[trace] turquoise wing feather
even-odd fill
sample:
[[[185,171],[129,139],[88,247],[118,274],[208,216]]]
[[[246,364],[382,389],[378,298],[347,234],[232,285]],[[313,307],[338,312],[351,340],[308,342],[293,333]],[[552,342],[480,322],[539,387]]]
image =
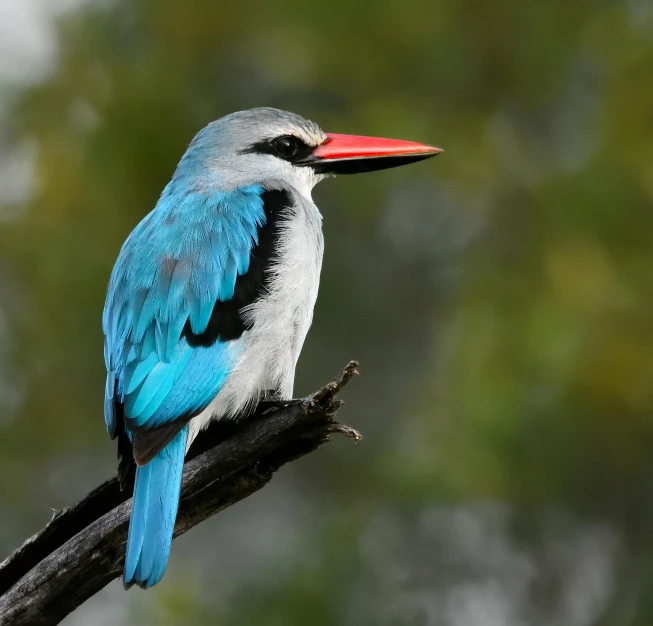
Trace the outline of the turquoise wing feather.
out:
[[[188,340],[205,332],[217,303],[228,303],[233,298],[238,276],[244,276],[249,269],[252,249],[258,244],[258,234],[266,219],[260,186],[253,186],[229,192],[203,192],[176,194],[174,188],[166,190],[156,208],[142,221],[125,242],[111,277],[103,318],[107,375],[105,398],[105,420],[110,435],[116,436],[118,406],[122,410],[125,426],[132,431],[159,428],[179,420],[187,420],[207,406],[219,391],[238,356],[239,342],[225,340],[218,335],[209,345]]]

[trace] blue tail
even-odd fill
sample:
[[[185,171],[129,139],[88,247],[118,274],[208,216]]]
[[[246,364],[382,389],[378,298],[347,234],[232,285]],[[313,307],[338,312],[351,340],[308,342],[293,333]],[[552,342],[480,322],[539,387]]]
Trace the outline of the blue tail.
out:
[[[178,506],[188,427],[186,427],[147,464],[137,468],[123,579],[126,588],[135,584],[147,589],[161,580],[167,564]]]

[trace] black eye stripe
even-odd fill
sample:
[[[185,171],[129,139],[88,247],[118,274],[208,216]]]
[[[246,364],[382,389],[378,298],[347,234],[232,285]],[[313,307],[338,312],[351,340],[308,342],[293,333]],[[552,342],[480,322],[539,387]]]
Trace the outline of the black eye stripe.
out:
[[[304,161],[310,157],[315,148],[308,145],[299,138],[293,135],[284,135],[256,143],[242,152],[251,153],[269,154],[292,163],[299,163]]]

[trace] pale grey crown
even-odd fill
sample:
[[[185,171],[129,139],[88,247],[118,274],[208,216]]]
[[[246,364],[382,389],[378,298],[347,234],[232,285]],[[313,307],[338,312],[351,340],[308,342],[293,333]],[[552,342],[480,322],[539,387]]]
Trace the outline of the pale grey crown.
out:
[[[316,175],[307,168],[299,168],[273,155],[256,152],[255,145],[283,136],[294,135],[309,147],[316,147],[325,141],[327,137],[317,124],[294,113],[268,107],[262,107],[232,113],[209,124],[196,135],[183,158],[177,171],[181,174],[190,174],[202,179],[204,184],[217,185],[225,189],[251,184],[262,184],[269,188],[269,181],[277,181],[274,187],[285,181],[292,186],[303,186],[307,184],[311,187],[322,177]]]

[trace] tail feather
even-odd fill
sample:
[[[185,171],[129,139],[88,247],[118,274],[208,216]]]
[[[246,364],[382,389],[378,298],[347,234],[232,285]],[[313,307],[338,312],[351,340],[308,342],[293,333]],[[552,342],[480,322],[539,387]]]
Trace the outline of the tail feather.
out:
[[[136,584],[144,588],[152,587],[162,578],[167,564],[178,506],[188,428],[187,426],[147,464],[137,468],[123,579],[125,587]]]

